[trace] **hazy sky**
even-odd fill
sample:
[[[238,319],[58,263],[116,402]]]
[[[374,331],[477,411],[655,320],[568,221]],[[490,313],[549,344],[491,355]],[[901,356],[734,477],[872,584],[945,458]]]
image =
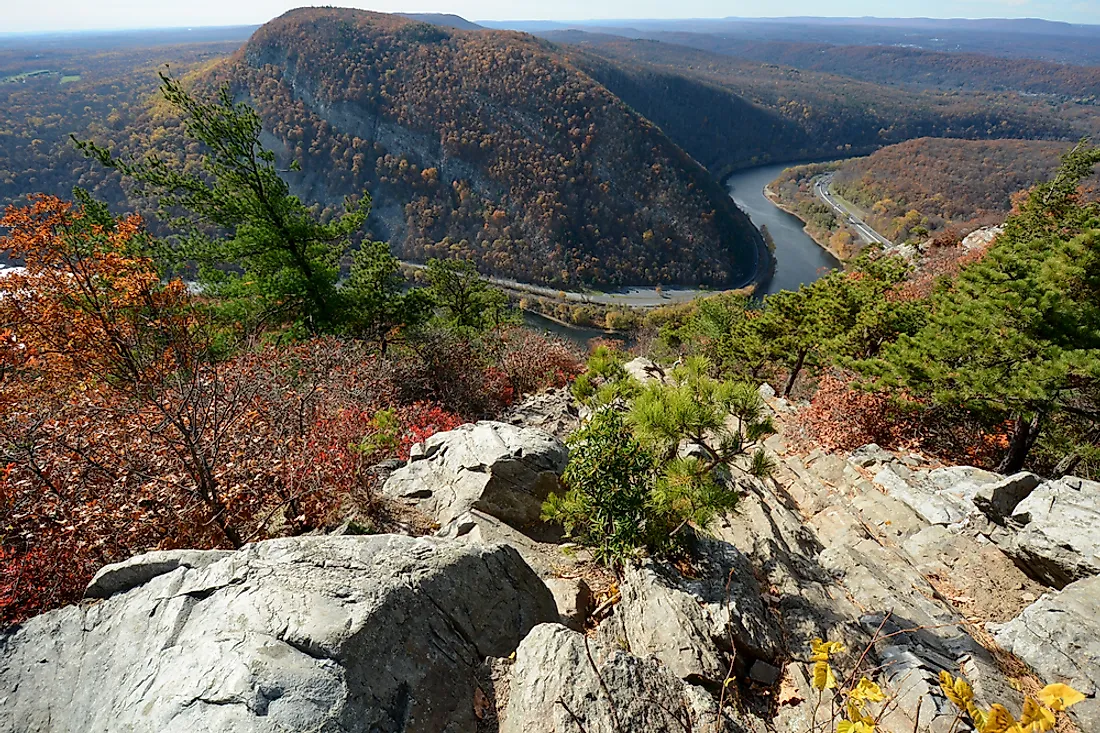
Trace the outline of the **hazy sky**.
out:
[[[750,0],[555,0],[551,2],[516,2],[508,0],[337,0],[321,3],[295,2],[291,0],[48,0],[39,3],[26,0],[0,0],[0,33],[11,32],[111,28],[168,27],[262,23],[291,8],[307,4],[352,6],[388,12],[450,12],[472,20],[521,19],[575,20],[601,18],[644,18],[803,15],[922,17],[1036,17],[1080,23],[1100,23],[1100,0],[835,0],[827,4],[816,0],[785,0],[773,3]]]

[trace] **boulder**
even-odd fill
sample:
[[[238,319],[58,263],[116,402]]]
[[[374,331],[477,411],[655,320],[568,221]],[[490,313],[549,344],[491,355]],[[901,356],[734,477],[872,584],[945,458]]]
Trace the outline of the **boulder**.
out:
[[[1005,527],[992,533],[990,538],[1032,576],[1057,589],[1079,579],[1100,574],[1100,483],[1072,477],[1043,483],[1017,504]]]
[[[876,465],[882,465],[892,463],[898,461],[893,453],[882,448],[874,442],[860,447],[851,453],[848,460],[855,465],[865,468],[869,468]]]
[[[643,384],[655,381],[661,382],[665,382],[665,373],[663,369],[654,362],[643,357],[638,357],[626,363],[623,367],[627,374]]]
[[[558,733],[569,731],[592,733],[616,733],[660,731],[707,731],[715,733],[738,730],[725,715],[720,715],[717,704],[708,693],[684,682],[655,660],[639,658],[621,649],[594,641],[556,624],[543,624],[532,630],[516,652],[515,661],[507,672],[507,701],[500,713],[499,733]]]
[[[1030,495],[1032,491],[1042,483],[1042,479],[1038,476],[1029,472],[1020,472],[996,482],[983,485],[974,496],[974,503],[989,519],[1002,524],[1004,519],[1012,515],[1017,505]]]
[[[969,252],[978,249],[984,248],[991,244],[1003,231],[1003,226],[991,226],[977,229],[966,236],[960,243],[960,247],[965,251]]]
[[[754,660],[773,661],[782,656],[784,648],[781,626],[763,600],[763,594],[747,558],[729,543],[698,537],[694,543],[697,565],[692,577],[686,577],[667,564],[653,561],[625,567],[620,587],[621,600],[615,607],[614,615],[601,628],[602,637],[623,645],[635,655],[656,657],[680,678],[694,682],[721,684],[729,673],[731,659],[739,656],[737,670],[745,674]]]
[[[532,627],[558,617],[550,592],[512,548],[390,535],[284,538],[250,545],[196,568],[182,562],[167,572],[164,556],[149,559],[143,583],[134,572],[111,593],[103,579],[123,576],[121,568],[103,572],[96,587],[106,600],[47,612],[0,637],[0,730],[4,733],[74,732],[193,733],[368,730],[389,733],[455,733],[476,729],[474,671],[486,656],[508,656]],[[127,564],[130,569],[143,567],[140,559]]]
[[[586,622],[592,610],[593,596],[588,584],[582,578],[547,578],[545,582],[553,597],[557,606],[561,624],[576,631],[583,631]]]
[[[136,556],[125,561],[105,566],[98,571],[85,589],[85,598],[94,599],[102,599],[144,584],[156,577],[170,572],[180,567],[195,569],[200,569],[233,554],[231,551],[172,550],[168,551],[155,551]]]
[[[978,513],[973,499],[982,486],[1002,480],[1001,476],[976,468],[964,466],[915,471],[903,465],[887,465],[879,471],[874,480],[889,495],[907,504],[923,519],[930,524],[953,525],[965,522],[973,515]]]
[[[963,521],[966,517],[966,507],[939,494],[937,490],[921,480],[909,480],[897,469],[905,467],[885,466],[876,475],[874,481],[883,488],[887,495],[905,503],[925,521],[931,524],[949,525]]]
[[[1045,594],[1014,619],[1004,624],[991,626],[996,641],[1004,648],[1024,660],[1038,675],[1044,683],[1063,682],[1090,697],[1070,710],[1083,731],[1100,731],[1100,600],[1100,577],[1092,577],[1069,584],[1062,591]]]
[[[556,490],[568,459],[568,451],[559,439],[544,431],[496,422],[483,421],[436,434],[413,447],[407,464],[393,473],[383,486],[382,492],[391,498],[408,500],[443,526],[473,508],[519,527],[539,521],[542,504],[550,493]]]

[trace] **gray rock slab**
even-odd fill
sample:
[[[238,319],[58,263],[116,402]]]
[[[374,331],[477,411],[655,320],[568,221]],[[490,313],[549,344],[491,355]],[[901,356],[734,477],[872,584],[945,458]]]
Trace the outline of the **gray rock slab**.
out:
[[[100,602],[71,606],[44,614],[0,637],[0,730],[4,733],[196,733],[371,730],[383,733],[456,733],[475,729],[473,669],[487,656],[508,656],[533,626],[558,617],[550,592],[512,548],[390,535],[282,539],[253,544],[197,569],[182,564]]]

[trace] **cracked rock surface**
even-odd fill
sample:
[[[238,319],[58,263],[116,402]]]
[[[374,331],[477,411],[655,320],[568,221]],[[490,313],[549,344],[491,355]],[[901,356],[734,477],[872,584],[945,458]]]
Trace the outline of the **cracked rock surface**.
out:
[[[43,733],[126,731],[136,733],[242,733],[275,731],[449,733],[475,730],[475,671],[486,656],[508,656],[533,626],[558,617],[550,592],[513,548],[434,539],[381,535],[279,539],[250,545],[235,553],[189,554],[175,563],[166,553],[155,553],[142,573],[140,556],[106,588],[100,579],[98,595],[113,591],[108,599],[50,611],[0,637],[0,732]]]
[[[1010,622],[993,627],[997,642],[1024,660],[1046,680],[1068,683],[1089,697],[1072,709],[1084,731],[1100,730],[1100,608],[1100,576],[1074,582],[1060,591],[1046,594]]]
[[[732,713],[720,713],[718,705],[710,695],[699,688],[685,683],[655,659],[635,656],[621,649],[594,641],[555,623],[537,626],[517,650],[515,661],[507,672],[507,702],[501,714],[499,733],[553,733],[584,730],[588,733],[639,733],[653,731],[708,731],[719,733],[746,730],[732,720]]]

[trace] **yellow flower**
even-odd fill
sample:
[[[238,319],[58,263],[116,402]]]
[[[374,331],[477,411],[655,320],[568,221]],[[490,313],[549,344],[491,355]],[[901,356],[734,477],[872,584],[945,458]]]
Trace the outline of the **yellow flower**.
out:
[[[1066,684],[1056,683],[1045,686],[1038,694],[1039,700],[1046,706],[1055,712],[1062,711],[1086,699],[1084,695]]]

